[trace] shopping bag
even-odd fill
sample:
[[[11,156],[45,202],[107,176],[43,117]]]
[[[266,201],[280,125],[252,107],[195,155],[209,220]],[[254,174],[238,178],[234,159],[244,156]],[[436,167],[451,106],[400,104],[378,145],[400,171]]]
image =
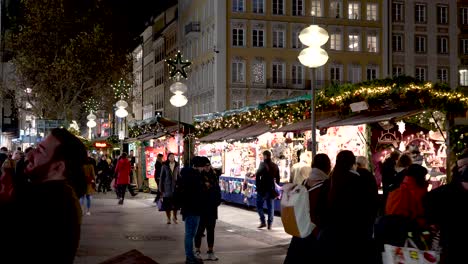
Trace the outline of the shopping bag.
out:
[[[412,239],[408,238],[405,243],[405,247],[400,247],[387,244],[384,245],[384,251],[382,255],[383,264],[437,264],[440,260],[440,256],[438,252],[430,250],[422,250],[418,249]]]
[[[159,211],[165,211],[165,208],[163,207],[163,203],[162,199],[158,199],[156,202],[157,206]]]

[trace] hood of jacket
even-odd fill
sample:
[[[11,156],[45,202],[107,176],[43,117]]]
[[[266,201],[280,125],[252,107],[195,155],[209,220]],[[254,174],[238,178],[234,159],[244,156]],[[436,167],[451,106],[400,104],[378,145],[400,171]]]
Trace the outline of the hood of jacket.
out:
[[[321,170],[317,168],[312,168],[310,175],[307,180],[307,184],[310,188],[311,187],[320,182],[322,182],[328,179],[328,175],[326,173]]]

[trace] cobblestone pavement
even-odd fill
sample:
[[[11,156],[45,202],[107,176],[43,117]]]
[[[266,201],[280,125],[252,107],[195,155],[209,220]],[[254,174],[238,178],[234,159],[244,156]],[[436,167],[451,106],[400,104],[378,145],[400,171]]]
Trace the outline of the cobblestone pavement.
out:
[[[184,263],[185,259],[183,244],[184,227],[183,223],[167,225],[165,219],[165,214],[157,210],[153,203],[154,195],[141,193],[137,196],[126,199],[123,206],[118,206],[113,192],[105,194],[95,194],[92,204],[91,216],[84,216],[83,220],[81,241],[75,262],[77,264],[94,264],[133,249],[138,250],[162,264],[169,264]],[[212,263],[224,264],[229,263],[270,263],[274,264],[283,262],[290,238],[284,231],[279,217],[275,217],[275,221],[273,225],[273,230],[257,230],[258,220],[257,212],[228,205],[221,205],[219,209],[219,218],[216,229],[215,251],[220,260]],[[206,252],[206,239],[202,245],[202,251]]]

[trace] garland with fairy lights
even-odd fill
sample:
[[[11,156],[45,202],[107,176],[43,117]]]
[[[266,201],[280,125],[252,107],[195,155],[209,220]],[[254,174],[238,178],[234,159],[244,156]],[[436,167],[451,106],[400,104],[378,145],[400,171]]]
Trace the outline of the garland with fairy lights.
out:
[[[393,79],[376,80],[357,84],[336,85],[323,90],[317,93],[316,112],[334,111],[343,116],[349,115],[351,112],[349,105],[356,102],[365,101],[368,103],[370,111],[375,110],[388,110],[387,106],[392,109],[408,106],[415,108],[438,110],[444,112],[462,112],[468,110],[468,98],[461,93],[450,90],[447,86],[438,84],[426,83],[422,83],[410,77],[401,77]],[[310,118],[310,101],[302,101],[296,103],[272,106],[261,109],[248,110],[234,115],[223,116],[200,122],[195,123],[196,133],[197,137],[202,137],[215,131],[227,128],[238,128],[244,125],[264,121],[273,128],[278,128],[293,123]]]

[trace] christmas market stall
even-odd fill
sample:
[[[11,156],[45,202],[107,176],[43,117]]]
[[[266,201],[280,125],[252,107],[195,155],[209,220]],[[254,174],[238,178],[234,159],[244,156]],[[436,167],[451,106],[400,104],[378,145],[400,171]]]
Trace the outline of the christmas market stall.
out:
[[[317,121],[317,152],[328,154],[333,164],[337,153],[344,149],[351,150],[357,156],[367,157],[371,161],[371,166],[379,182],[381,164],[392,151],[409,152],[414,161],[427,167],[430,172],[429,176],[433,189],[446,181],[446,168],[449,161],[450,149],[447,138],[451,128],[446,129],[447,113],[452,117],[467,112],[468,98],[440,84],[422,83],[406,76],[395,79],[375,80],[371,82],[331,86],[317,93],[315,114]],[[196,135],[198,139],[195,149],[196,154],[210,157],[214,166],[222,169],[223,173],[220,180],[224,200],[236,203],[255,205],[255,173],[261,161],[263,150],[271,150],[273,161],[280,167],[282,183],[289,182],[292,167],[300,162],[300,156],[308,157],[306,163],[310,166],[311,134],[311,126],[310,95],[296,98],[275,101],[225,112],[205,115],[195,117]]]

